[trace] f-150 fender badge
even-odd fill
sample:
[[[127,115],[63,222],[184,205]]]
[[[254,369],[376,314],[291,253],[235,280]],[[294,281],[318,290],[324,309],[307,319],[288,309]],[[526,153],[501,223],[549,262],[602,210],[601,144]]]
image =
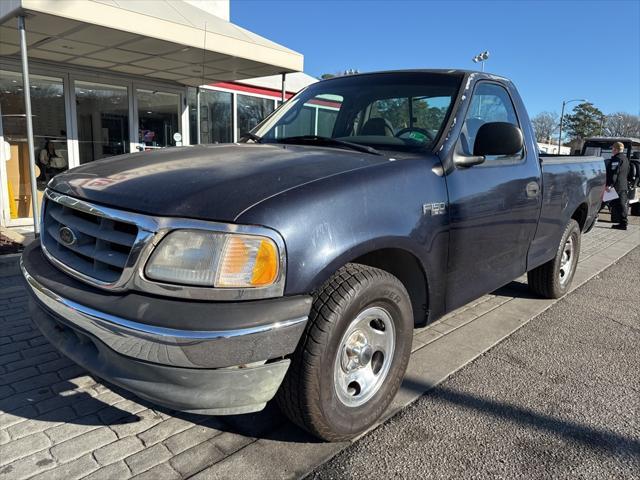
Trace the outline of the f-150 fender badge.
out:
[[[424,216],[429,215],[431,216],[444,214],[446,211],[446,204],[443,202],[437,202],[431,203],[423,204],[422,209]]]

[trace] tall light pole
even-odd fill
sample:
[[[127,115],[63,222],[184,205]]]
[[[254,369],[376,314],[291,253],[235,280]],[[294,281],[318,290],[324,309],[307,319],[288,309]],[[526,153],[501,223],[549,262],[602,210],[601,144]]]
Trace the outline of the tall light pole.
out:
[[[573,102],[587,102],[587,100],[585,99],[572,99],[570,100],[564,100],[562,103],[562,107],[560,121],[559,133],[558,140],[558,155],[562,154],[561,153],[561,147],[562,129],[563,121],[565,106],[570,103]]]
[[[484,51],[477,55],[472,58],[473,62],[476,63],[481,63],[482,67],[482,72],[484,72],[484,63],[489,57],[489,51]]]

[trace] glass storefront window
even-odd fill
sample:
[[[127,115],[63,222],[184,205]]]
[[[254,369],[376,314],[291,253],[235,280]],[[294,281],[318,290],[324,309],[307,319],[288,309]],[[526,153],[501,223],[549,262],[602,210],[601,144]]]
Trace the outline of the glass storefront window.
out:
[[[179,132],[179,124],[180,94],[150,90],[138,89],[136,93],[138,105],[138,126],[139,136],[138,140],[143,148],[148,149],[172,146],[176,145],[176,140],[174,140],[174,134]]]
[[[274,100],[243,95],[238,94],[237,97],[237,121],[238,139],[258,125],[262,120],[274,110]]]
[[[110,156],[123,154],[129,151],[129,129],[128,96],[126,87],[79,81],[75,81],[75,87],[80,163],[82,164]]]
[[[30,78],[31,86],[32,121],[34,134],[36,173],[39,202],[46,184],[52,177],[68,168],[68,154],[63,79],[31,74]],[[7,178],[3,179],[9,194],[9,210],[11,219],[28,218],[32,217],[32,205],[26,121],[22,75],[12,71],[0,71],[0,105],[4,138],[10,146],[10,157],[6,163]]]
[[[333,135],[333,129],[338,115],[340,103],[343,97],[333,96],[330,99],[322,98],[313,99],[303,105],[299,110],[296,116],[287,123],[284,122],[276,127],[274,131],[275,138],[292,137],[296,136],[317,135],[331,138]],[[329,102],[332,106],[327,105]]]
[[[229,143],[233,141],[232,136],[232,93],[203,89],[201,91],[201,143]]]
[[[316,135],[316,130],[315,123],[316,107],[304,105],[295,120],[289,124],[280,126],[278,127],[277,138],[310,135]]]
[[[317,135],[331,138],[333,135],[333,130],[337,117],[339,111],[338,109],[318,108],[317,115],[317,124],[316,133]]]

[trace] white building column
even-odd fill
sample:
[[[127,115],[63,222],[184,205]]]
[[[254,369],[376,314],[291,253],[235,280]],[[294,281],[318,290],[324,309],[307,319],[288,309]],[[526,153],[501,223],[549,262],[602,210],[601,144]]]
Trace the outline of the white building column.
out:
[[[18,29],[19,33],[23,80],[23,86],[27,133],[27,139],[29,158],[29,166],[31,193],[32,210],[34,227],[34,236],[39,236],[40,229],[37,187],[35,171],[35,152],[30,92],[30,86],[28,60],[25,26],[25,17],[22,15],[18,17]]]

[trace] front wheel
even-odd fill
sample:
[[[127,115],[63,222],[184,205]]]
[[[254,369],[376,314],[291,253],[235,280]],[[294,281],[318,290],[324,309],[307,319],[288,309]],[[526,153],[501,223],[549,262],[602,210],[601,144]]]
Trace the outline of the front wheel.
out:
[[[530,289],[534,292],[544,297],[553,299],[559,298],[568,292],[578,264],[581,241],[581,232],[578,223],[572,219],[567,225],[563,234],[554,259],[528,272],[528,284]]]
[[[410,357],[413,326],[413,316],[409,296],[401,282],[386,271],[358,264],[348,264],[335,273],[315,295],[307,328],[293,357],[290,368],[276,398],[281,410],[295,423],[317,436],[328,441],[340,441],[350,439],[367,430],[381,417],[399,388]]]

